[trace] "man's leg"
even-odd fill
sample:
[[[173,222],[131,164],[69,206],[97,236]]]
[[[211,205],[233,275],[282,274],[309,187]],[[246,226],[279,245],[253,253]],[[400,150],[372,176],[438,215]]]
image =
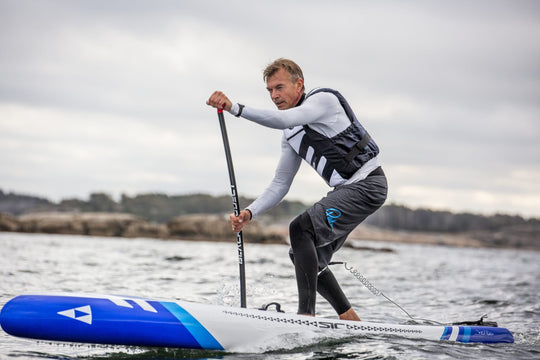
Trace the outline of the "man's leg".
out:
[[[353,320],[360,321],[360,319],[352,307],[346,296],[342,290],[330,269],[326,268],[318,275],[317,289],[319,293],[327,300],[338,314],[340,319],[347,320]]]
[[[314,228],[313,233],[318,236],[315,240],[318,263],[318,268],[326,270],[320,274],[317,284],[319,293],[330,303],[342,319],[353,320],[359,320],[332,273],[326,269],[335,252],[340,249],[350,232],[383,204],[386,198],[387,190],[387,183],[381,168],[376,174],[356,183],[340,187],[332,191],[307,210]]]
[[[298,306],[298,314],[314,315],[315,311],[317,284],[318,260],[317,253],[314,241],[315,234],[308,214],[305,212],[291,222],[290,227],[290,238],[293,262],[295,266],[295,270],[299,297]]]
[[[299,296],[298,309],[298,314],[306,314],[315,315],[316,293],[317,291],[329,302],[342,319],[351,320],[360,320],[352,308],[350,303],[339,285],[332,272],[327,268],[317,275],[318,269],[318,253],[320,252],[323,257],[329,256],[330,258],[333,251],[331,246],[316,249],[314,241],[314,230],[310,218],[306,212],[294,219],[290,226],[290,232],[292,252],[292,258],[295,268]]]

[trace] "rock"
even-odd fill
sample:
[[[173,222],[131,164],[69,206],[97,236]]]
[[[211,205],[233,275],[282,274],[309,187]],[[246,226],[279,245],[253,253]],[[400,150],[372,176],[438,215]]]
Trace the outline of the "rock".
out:
[[[478,231],[473,234],[475,238],[483,242],[487,247],[498,247],[503,246],[520,249],[525,249],[540,250],[540,225],[538,224],[524,224],[522,225],[515,225],[506,227],[493,232],[483,231]]]
[[[156,238],[165,239],[169,238],[169,229],[165,224],[161,224],[145,222],[141,221],[142,222],[136,222],[129,224],[122,234],[123,237],[134,238],[144,237],[147,238]]]
[[[144,221],[134,215],[118,213],[75,213],[53,212],[44,212],[21,215],[18,219],[19,223],[19,231],[33,233],[49,233],[79,235],[108,236],[122,236],[124,232],[131,224],[138,223],[144,223]]]
[[[122,236],[127,228],[134,223],[141,223],[145,221],[134,215],[121,213],[82,213],[80,215],[86,229],[86,235],[117,237]]]
[[[177,238],[189,240],[236,241],[236,235],[232,230],[229,222],[224,216],[210,215],[194,215],[180,216],[173,219],[167,224],[171,236]],[[244,228],[243,233],[246,242],[255,243],[286,243],[285,237],[281,234],[275,231],[265,230],[262,227],[257,221],[252,221]]]
[[[231,228],[227,221],[221,217],[214,215],[189,215],[176,217],[167,223],[168,228],[171,236],[189,240],[197,240],[201,239],[216,240],[223,240],[230,236]]]
[[[67,234],[84,235],[85,231],[84,225],[79,214],[73,213],[49,212],[51,213],[34,213],[22,215],[18,218],[20,226],[19,231],[34,233],[44,233]]]
[[[19,223],[17,219],[13,216],[6,213],[4,213],[0,212],[0,231],[2,231],[15,232],[19,230]]]

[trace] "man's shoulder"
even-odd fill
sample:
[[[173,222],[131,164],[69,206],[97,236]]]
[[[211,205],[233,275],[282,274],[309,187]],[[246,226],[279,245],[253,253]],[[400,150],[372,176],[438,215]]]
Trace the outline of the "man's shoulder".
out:
[[[315,88],[307,93],[306,96],[306,100],[313,99],[327,99],[331,101],[333,101],[337,100],[337,91],[333,89],[329,88]]]
[[[338,91],[332,88],[326,87],[316,87],[309,91],[306,96],[314,96],[320,94],[332,95],[333,94],[338,93]]]

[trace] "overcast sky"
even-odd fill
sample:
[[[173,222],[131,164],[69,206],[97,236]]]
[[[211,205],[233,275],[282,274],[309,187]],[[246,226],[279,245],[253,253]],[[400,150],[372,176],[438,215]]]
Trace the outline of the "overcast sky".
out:
[[[325,1],[216,1],[56,1],[0,0],[0,189],[57,200],[74,197],[86,200],[91,192],[105,192],[117,199],[123,193],[130,195],[153,192],[173,195],[200,192],[218,195],[229,194],[229,180],[216,112],[204,103],[213,90],[222,90],[235,102],[262,108],[273,108],[261,75],[265,66],[278,57],[292,58],[303,68],[307,90],[321,85],[337,89],[347,97],[358,117],[381,148],[381,157],[389,182],[389,202],[410,206],[490,214],[498,212],[540,217],[540,1],[500,1]],[[226,115],[239,193],[253,198],[263,191],[272,178],[279,157],[281,132]],[[309,202],[317,200],[330,189],[312,169],[303,164],[287,199]]]

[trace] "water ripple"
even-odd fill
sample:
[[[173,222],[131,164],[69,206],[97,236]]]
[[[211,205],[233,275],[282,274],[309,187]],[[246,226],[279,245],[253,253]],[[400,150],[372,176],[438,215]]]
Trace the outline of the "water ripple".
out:
[[[414,316],[446,323],[476,319],[488,312],[490,321],[495,321],[514,332],[516,343],[512,345],[458,344],[373,336],[300,345],[292,339],[275,339],[275,343],[256,354],[234,354],[173,349],[97,346],[74,344],[62,345],[15,338],[0,332],[0,358],[37,359],[178,359],[182,358],[207,359],[400,359],[494,358],[531,359],[540,357],[540,310],[538,298],[540,291],[540,257],[538,253],[526,251],[481,249],[458,249],[425,245],[383,244],[393,252],[360,251],[344,247],[333,260],[345,261],[359,271],[378,289],[402,306]],[[0,245],[3,251],[0,266],[0,306],[18,294],[33,292],[93,292],[178,299],[233,306],[240,305],[236,243],[201,242],[0,233]],[[248,307],[254,308],[273,301],[279,301],[286,312],[295,313],[297,305],[294,269],[288,257],[288,246],[247,244],[245,249]],[[405,314],[381,296],[375,296],[342,266],[336,266],[331,269],[359,314],[365,320],[405,323],[410,321]],[[318,316],[335,317],[333,309],[319,297],[317,305]],[[274,347],[289,349],[264,353]],[[380,243],[367,244],[372,247],[381,247]]]

